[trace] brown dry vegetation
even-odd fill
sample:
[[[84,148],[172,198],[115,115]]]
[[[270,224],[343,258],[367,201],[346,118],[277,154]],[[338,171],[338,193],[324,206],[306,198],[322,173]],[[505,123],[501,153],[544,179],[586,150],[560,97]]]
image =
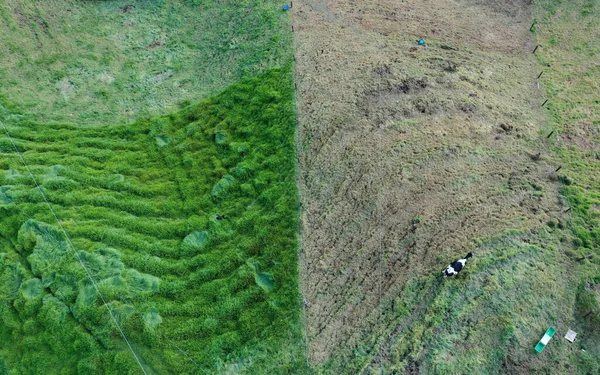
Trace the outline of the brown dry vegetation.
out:
[[[294,3],[294,18],[299,126],[298,144],[302,211],[302,253],[300,264],[303,291],[307,304],[306,315],[310,361],[315,367],[333,357],[340,348],[356,347],[373,332],[398,331],[400,327],[388,327],[382,301],[393,299],[409,279],[441,271],[446,262],[476,247],[476,240],[500,234],[510,228],[528,230],[562,215],[557,183],[549,176],[556,166],[547,155],[542,99],[534,84],[538,71],[528,30],[531,19],[529,1],[458,0],[354,1],[307,0]],[[425,46],[417,46],[416,39],[426,39]]]

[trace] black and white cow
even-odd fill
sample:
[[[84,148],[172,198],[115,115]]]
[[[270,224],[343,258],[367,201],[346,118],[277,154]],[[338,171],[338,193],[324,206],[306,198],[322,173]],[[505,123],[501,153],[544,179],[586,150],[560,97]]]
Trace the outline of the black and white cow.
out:
[[[449,277],[457,275],[463,268],[466,264],[467,260],[473,256],[472,253],[468,253],[465,258],[460,259],[452,263],[443,271],[444,277]]]

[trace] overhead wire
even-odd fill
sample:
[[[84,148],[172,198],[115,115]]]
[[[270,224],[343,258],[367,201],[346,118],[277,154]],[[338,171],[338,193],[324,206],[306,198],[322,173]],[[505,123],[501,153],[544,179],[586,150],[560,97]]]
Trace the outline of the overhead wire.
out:
[[[64,228],[61,221],[49,201],[44,191],[37,181],[25,159],[4,122],[0,121],[0,122],[11,143],[22,162],[35,185],[40,192],[43,199],[56,221],[60,229],[63,233],[68,244],[78,261],[84,269],[107,310],[111,318],[127,345],[140,367],[143,373],[147,375],[147,373],[140,359],[136,353],[122,328],[118,322],[113,312],[106,299],[100,290],[98,284],[94,279],[91,272],[85,264],[76,250],[72,242],[70,237]]]
[[[37,182],[29,170],[28,166],[13,140],[4,123],[2,123],[4,129],[12,143],[20,158],[23,163],[27,169],[37,187],[41,191],[45,201],[48,203],[44,194],[37,183]],[[163,333],[162,332],[163,337],[164,337],[179,351],[191,362],[198,368],[200,367],[187,353],[175,344],[173,340]],[[87,15],[93,18],[98,16],[87,6],[84,4],[80,8],[83,12],[87,13]],[[123,332],[121,332],[125,339],[129,347],[134,354],[138,363],[142,367],[142,371],[146,374],[141,362],[133,350],[127,339],[125,337]],[[61,47],[69,49],[73,56],[75,52],[71,44],[67,43],[60,43]],[[52,213],[64,233],[64,230],[53,209],[50,207]],[[111,317],[114,321],[115,319],[111,311]],[[120,296],[122,300],[127,300],[122,296]],[[122,331],[121,327],[118,327],[120,332]],[[97,285],[93,282],[95,286],[97,290]],[[88,271],[86,268],[86,272]]]

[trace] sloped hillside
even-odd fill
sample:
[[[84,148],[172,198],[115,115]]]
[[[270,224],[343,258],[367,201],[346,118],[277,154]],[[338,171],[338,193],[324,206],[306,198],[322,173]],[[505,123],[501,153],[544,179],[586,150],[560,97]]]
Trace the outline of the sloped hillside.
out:
[[[567,223],[572,213],[559,191],[570,182],[565,166],[548,135],[555,129],[548,114],[545,87],[537,78],[542,68],[533,52],[537,42],[530,29],[536,15],[530,1],[364,1],[337,2],[312,0],[300,3],[294,13],[298,89],[300,186],[303,230],[303,252],[300,264],[302,285],[307,301],[309,357],[317,373],[357,374],[406,373],[438,374],[547,372],[567,374],[583,370],[593,355],[560,339],[542,356],[535,356],[531,350],[548,326],[555,325],[563,332],[579,323],[576,302],[577,287],[581,281],[575,255],[574,236]],[[445,265],[470,251],[476,255],[459,279],[441,281],[436,278]]]
[[[2,110],[2,119],[30,168],[25,168],[6,134],[0,140],[1,160],[0,241],[0,362],[5,368],[24,373],[57,373],[138,374],[141,370],[104,305],[105,301],[127,336],[145,372],[158,374],[209,373],[246,370],[250,373],[299,373],[305,364],[296,269],[297,229],[297,198],[294,151],[294,118],[292,73],[289,66],[241,81],[217,96],[169,115],[128,125],[87,128],[64,124],[42,124],[30,121],[27,115]],[[30,169],[71,240],[62,232],[30,174]],[[101,294],[97,291],[79,261],[88,269]]]
[[[286,63],[291,53],[291,33],[288,28],[288,17],[282,13],[278,2],[271,0],[244,2],[212,0],[105,1],[47,0],[42,2],[26,0],[3,0],[0,5],[0,95],[19,105],[40,122],[54,121],[75,123],[79,125],[102,125],[132,122],[141,117],[152,117],[174,111],[218,93],[242,78],[255,75]]]

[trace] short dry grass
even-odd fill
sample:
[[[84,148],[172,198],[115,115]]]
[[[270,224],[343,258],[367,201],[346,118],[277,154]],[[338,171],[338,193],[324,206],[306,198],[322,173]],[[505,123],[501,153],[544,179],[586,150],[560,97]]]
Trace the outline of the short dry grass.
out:
[[[558,195],[561,185],[553,171],[562,163],[545,136],[552,130],[546,109],[540,107],[545,97],[535,82],[540,68],[532,51],[536,44],[528,30],[534,17],[529,1],[480,1],[328,2],[315,0],[300,4],[295,11],[299,125],[300,182],[303,225],[301,275],[306,301],[311,363],[319,373],[491,373],[549,369],[542,361],[532,356],[532,347],[550,324],[557,324],[561,330],[573,322],[578,278],[561,278],[571,250],[571,232],[560,229],[548,237],[522,234],[548,225],[565,227],[567,203]],[[445,264],[469,251],[476,252],[471,274],[442,286],[432,283]],[[557,357],[561,364],[574,365],[575,361],[564,353]],[[422,47],[415,42],[422,37],[427,42]],[[479,348],[472,345],[481,341],[487,343]],[[504,233],[515,229],[520,235]]]

